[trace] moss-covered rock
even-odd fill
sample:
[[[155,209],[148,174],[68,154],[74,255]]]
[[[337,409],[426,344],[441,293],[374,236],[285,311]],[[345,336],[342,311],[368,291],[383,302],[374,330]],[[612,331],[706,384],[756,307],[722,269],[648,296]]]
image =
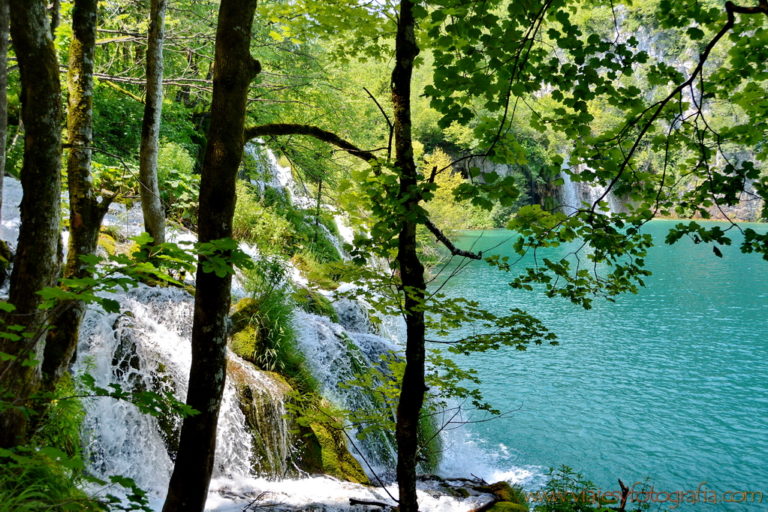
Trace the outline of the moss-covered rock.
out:
[[[339,319],[338,315],[329,299],[317,291],[306,288],[297,288],[292,296],[297,305],[302,309],[310,313],[327,317],[333,322],[338,323]]]
[[[263,350],[264,334],[258,323],[259,302],[251,298],[244,298],[237,302],[233,308],[232,313],[230,317],[232,325],[230,344],[231,348],[237,355],[250,362],[258,365],[258,355]]]
[[[526,494],[522,487],[517,485],[513,486],[503,480],[486,486],[481,486],[475,487],[475,490],[492,494],[499,500],[489,511],[500,512],[514,511],[518,512],[522,511],[527,512],[529,507]]]
[[[8,244],[4,241],[0,239],[0,287],[4,284],[10,273],[11,264],[13,259],[13,255]]]
[[[367,484],[369,481],[359,462],[352,456],[347,447],[347,441],[343,431],[331,421],[326,422],[316,421],[300,428],[299,449],[299,459],[296,464],[303,470],[311,474],[326,474],[340,479],[357,483]]]
[[[294,391],[284,378],[276,373],[259,371],[247,367],[248,362],[230,359],[227,365],[228,378],[233,384],[236,390],[240,408],[244,415],[251,438],[254,455],[253,468],[257,474],[272,477],[283,477],[291,467],[291,445],[293,441],[288,433],[289,428],[284,428],[285,409],[283,404]]]

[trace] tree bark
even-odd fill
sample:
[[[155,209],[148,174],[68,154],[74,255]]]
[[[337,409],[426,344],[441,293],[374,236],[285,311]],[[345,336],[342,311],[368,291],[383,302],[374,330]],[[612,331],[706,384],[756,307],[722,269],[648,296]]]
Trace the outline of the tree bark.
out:
[[[10,20],[9,17],[9,0],[0,0],[0,220],[1,220],[3,188],[3,184],[6,166],[7,148],[8,116],[7,91],[8,85],[8,60]]]
[[[56,31],[60,22],[61,0],[53,0],[51,4],[50,9],[51,22],[50,29],[52,38],[55,40],[56,35]]]
[[[10,0],[11,31],[21,74],[22,119],[26,129],[23,167],[21,173],[21,181],[24,192],[20,207],[21,221],[17,252],[11,277],[9,301],[16,306],[16,312],[3,318],[6,322],[21,325],[28,331],[37,331],[45,318],[38,308],[42,299],[38,291],[54,283],[58,264],[57,250],[59,242],[61,126],[60,89],[57,60],[50,30],[50,23],[45,0]],[[22,365],[18,360],[0,364],[3,391],[12,395],[16,404],[23,404],[40,386],[40,364]],[[28,418],[17,410],[5,410],[0,421],[0,446],[13,446],[25,440]],[[44,344],[41,336],[20,342],[2,341],[0,351],[15,355],[23,359],[30,354],[39,360]]]
[[[99,198],[92,186],[91,169],[93,110],[93,80],[98,0],[75,0],[72,16],[73,33],[69,50],[69,64],[67,82],[69,94],[67,120],[69,151],[67,166],[68,188],[70,204],[70,232],[67,258],[64,274],[64,278],[84,278],[92,275],[81,261],[80,256],[95,254],[97,247],[100,226],[110,202],[110,198]],[[50,332],[46,343],[42,369],[44,378],[49,385],[53,385],[66,369],[72,358],[76,349],[79,327],[86,307],[81,301],[73,301],[56,320],[54,327]]]
[[[245,110],[249,84],[260,70],[260,64],[250,56],[249,48],[256,0],[222,0],[219,12],[215,54],[215,67],[210,125],[201,176],[198,230],[200,243],[231,237],[235,200],[235,182],[243,151]],[[187,404],[200,412],[184,419],[179,447],[166,501],[163,512],[203,511],[214,460],[217,422],[226,375],[227,316],[229,311],[231,276],[221,277],[204,272],[201,260],[198,265],[192,340],[192,360]]]
[[[416,490],[416,475],[418,440],[418,424],[426,390],[425,379],[425,323],[423,305],[426,287],[424,276],[424,268],[418,257],[416,234],[418,219],[415,214],[420,198],[417,190],[418,176],[413,154],[411,122],[411,83],[414,60],[419,52],[415,37],[415,23],[412,0],[401,0],[396,39],[395,62],[391,83],[394,112],[395,168],[400,175],[399,193],[403,208],[398,241],[398,253],[396,259],[400,272],[403,291],[406,326],[406,362],[397,411],[396,426],[396,439],[398,447],[397,474],[399,493],[399,511],[404,512],[413,512],[418,510]]]
[[[163,78],[163,66],[164,22],[167,5],[167,0],[151,0],[150,13],[150,24],[147,41],[146,66],[147,79],[145,104],[140,149],[140,193],[146,231],[153,237],[156,244],[165,242],[165,217],[161,201],[157,173],[157,162],[159,147],[159,134],[161,121],[163,94],[162,82]]]

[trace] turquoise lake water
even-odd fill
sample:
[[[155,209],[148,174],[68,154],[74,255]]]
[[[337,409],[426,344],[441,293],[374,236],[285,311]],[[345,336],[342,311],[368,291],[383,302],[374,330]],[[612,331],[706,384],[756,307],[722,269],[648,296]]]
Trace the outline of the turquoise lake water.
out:
[[[559,336],[560,346],[535,346],[523,353],[510,348],[460,359],[460,364],[478,369],[485,398],[499,409],[509,412],[504,418],[468,426],[502,465],[551,467],[565,464],[579,471],[603,490],[617,490],[617,477],[629,484],[649,478],[655,491],[672,492],[702,489],[701,499],[712,499],[715,491],[721,503],[675,506],[670,502],[665,508],[680,510],[768,510],[768,262],[757,256],[741,254],[736,247],[722,247],[723,259],[715,257],[711,248],[684,240],[671,247],[662,243],[671,221],[653,221],[646,228],[660,245],[652,249],[646,262],[653,275],[637,295],[622,295],[615,304],[597,299],[589,312],[562,299],[548,299],[541,293],[515,290],[507,285],[508,275],[475,261],[447,283],[445,291],[477,300],[495,312],[517,306],[534,314]],[[506,230],[467,234],[460,242],[462,246],[484,251],[515,236]],[[722,503],[723,498],[736,501],[751,499],[726,492],[758,491],[764,493],[763,504]],[[493,252],[512,255],[507,242]],[[768,227],[755,225],[762,232]]]

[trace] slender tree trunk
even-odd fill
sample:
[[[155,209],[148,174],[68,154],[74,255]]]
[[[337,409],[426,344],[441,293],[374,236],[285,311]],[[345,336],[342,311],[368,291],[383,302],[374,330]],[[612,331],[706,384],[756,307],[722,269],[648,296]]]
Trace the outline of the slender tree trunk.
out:
[[[404,303],[407,334],[406,347],[406,361],[396,419],[396,437],[398,448],[397,475],[399,490],[399,511],[404,512],[417,511],[416,476],[419,419],[425,396],[425,320],[422,306],[425,296],[424,268],[418,257],[416,235],[417,221],[414,217],[419,202],[417,169],[414,162],[411,127],[411,82],[414,60],[419,52],[415,37],[415,25],[412,0],[402,0],[396,38],[395,67],[392,74],[392,97],[394,112],[395,166],[400,175],[400,196],[403,201],[404,214],[400,222],[397,262],[400,272],[404,296]]]
[[[260,64],[250,56],[249,47],[256,0],[222,0],[219,12],[216,42],[211,121],[201,176],[199,211],[199,242],[206,242],[231,237],[235,200],[236,175],[243,153],[245,109],[249,84],[260,70]],[[229,311],[231,276],[221,277],[203,271],[202,260],[198,265],[192,340],[192,360],[187,404],[199,411],[197,415],[185,418],[182,428],[179,448],[163,512],[202,511],[206,500],[214,458],[216,429],[226,373],[227,316]]]
[[[21,221],[17,252],[11,277],[9,301],[16,306],[16,312],[3,318],[6,322],[22,325],[29,331],[39,330],[44,317],[38,308],[42,299],[38,291],[54,283],[58,266],[57,249],[59,241],[60,199],[61,116],[58,65],[50,29],[50,23],[45,0],[10,0],[11,30],[21,76],[22,117],[26,129],[23,167],[21,173],[21,181],[24,192],[20,207]],[[40,387],[40,364],[23,365],[17,360],[0,365],[1,384],[4,392],[11,393],[17,404],[22,404]],[[0,446],[12,446],[25,440],[28,420],[23,414],[13,410],[5,410],[0,421]],[[42,336],[20,342],[2,341],[0,351],[19,356],[23,359],[30,354],[40,359],[44,343]]]
[[[7,145],[8,119],[7,89],[8,83],[8,61],[9,39],[10,22],[9,15],[9,0],[0,0],[0,221],[1,219],[3,192],[3,184],[5,172],[7,153],[6,149]]]
[[[67,164],[68,188],[70,204],[70,234],[64,278],[83,278],[91,275],[81,260],[81,256],[94,254],[97,247],[100,226],[110,202],[110,198],[104,198],[100,201],[92,186],[91,169],[93,110],[93,76],[98,4],[98,0],[75,0],[72,16],[73,33],[69,50],[69,64],[67,82],[69,92],[67,122],[70,149]],[[50,386],[64,373],[72,358],[76,348],[79,328],[86,306],[80,301],[74,301],[57,319],[46,343],[42,370],[45,379]]]
[[[59,26],[60,20],[61,0],[53,0],[51,4],[50,9],[51,22],[50,29],[52,38],[55,39],[56,34],[56,30]]]
[[[167,0],[151,0],[150,15],[146,61],[147,86],[140,149],[140,193],[146,231],[151,235],[156,243],[163,243],[165,239],[165,217],[160,197],[157,173],[157,166],[163,95],[163,65],[164,21],[167,4]]]

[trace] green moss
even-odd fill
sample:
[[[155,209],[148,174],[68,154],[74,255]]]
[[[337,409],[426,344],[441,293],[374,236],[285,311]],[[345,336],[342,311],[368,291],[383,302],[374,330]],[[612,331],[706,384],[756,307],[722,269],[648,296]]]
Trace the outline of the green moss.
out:
[[[475,490],[492,494],[500,501],[488,510],[497,512],[516,511],[529,511],[529,506],[526,494],[522,487],[518,485],[513,486],[503,480],[489,485],[476,487]]]
[[[339,318],[330,300],[318,292],[307,288],[298,288],[292,295],[293,299],[300,308],[310,313],[328,317],[332,322],[339,323]]]
[[[260,343],[259,342],[259,334],[258,330],[250,326],[249,326],[233,334],[231,338],[231,349],[239,356],[248,361],[255,363]]]
[[[318,288],[328,290],[334,290],[338,288],[339,284],[336,279],[340,278],[340,274],[336,272],[332,264],[324,263],[319,262],[311,253],[302,253],[293,256],[291,260],[295,266],[299,269],[309,282],[312,285]]]
[[[299,454],[298,466],[303,470],[311,474],[321,473],[330,475],[343,480],[365,484],[370,483],[359,462],[352,456],[347,447],[347,440],[341,427],[341,423],[333,418],[319,420],[318,416],[314,416],[314,420],[300,427],[299,431],[300,435],[298,444]],[[314,399],[318,407],[327,408],[327,403],[324,402],[315,394]]]
[[[433,408],[427,405],[423,410],[419,419],[418,432],[419,454],[420,467],[426,472],[432,473],[436,472],[440,462],[443,447],[441,438],[439,434],[439,425],[437,420],[437,416],[434,412]]]
[[[494,504],[487,512],[528,512],[530,508],[526,505],[502,501]]]
[[[468,498],[470,495],[470,493],[466,488],[462,487],[459,487],[455,488],[450,488],[450,492],[454,497],[463,498]]]
[[[127,239],[123,235],[118,227],[109,225],[102,225],[100,229],[100,233],[108,235],[117,241],[123,242]]]

